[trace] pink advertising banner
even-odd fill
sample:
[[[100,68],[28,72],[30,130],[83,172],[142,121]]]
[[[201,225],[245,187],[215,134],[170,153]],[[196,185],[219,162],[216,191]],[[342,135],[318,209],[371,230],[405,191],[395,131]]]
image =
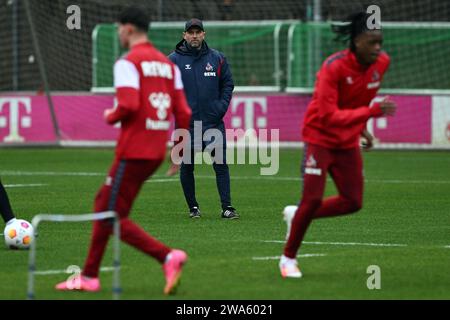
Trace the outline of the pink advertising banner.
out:
[[[279,138],[281,142],[301,142],[300,130],[304,115],[311,96],[287,94],[272,95],[256,94],[236,94],[234,96],[224,120],[227,128],[232,129],[254,130],[265,129],[279,129]],[[108,125],[103,121],[103,110],[112,106],[115,98],[111,95],[61,95],[52,96],[57,120],[63,140],[76,141],[114,141],[118,134],[118,129]],[[55,136],[46,96],[16,95],[0,95],[0,143],[43,142],[50,142],[55,141]],[[432,96],[391,96],[398,103],[398,110],[396,116],[391,118],[381,118],[370,120],[368,125],[380,142],[387,143],[407,143],[430,144],[432,139]]]
[[[371,120],[369,123],[372,127],[374,135],[383,143],[409,143],[430,144],[432,141],[432,96],[390,96],[398,104],[398,109],[394,117],[379,118]]]
[[[61,134],[62,140],[85,141],[111,141],[116,139],[118,134],[118,130],[106,124],[103,120],[103,110],[113,106],[113,96],[104,96],[82,95],[73,96],[69,95],[52,96],[52,99],[58,124]],[[44,96],[0,96],[0,142],[50,142],[55,141],[55,136],[51,116],[48,105],[48,99]]]

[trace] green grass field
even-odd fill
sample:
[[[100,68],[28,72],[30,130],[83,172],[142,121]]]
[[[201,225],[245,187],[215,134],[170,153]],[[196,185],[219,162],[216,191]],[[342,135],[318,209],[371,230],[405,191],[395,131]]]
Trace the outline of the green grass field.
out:
[[[276,176],[260,176],[258,165],[230,165],[233,204],[241,214],[241,220],[221,221],[219,203],[212,167],[206,165],[196,166],[198,199],[203,213],[202,219],[189,220],[179,179],[163,177],[167,163],[158,171],[153,180],[145,184],[132,211],[131,217],[153,235],[170,246],[187,250],[189,257],[177,295],[166,298],[162,293],[164,279],[161,267],[156,261],[122,244],[122,299],[450,299],[450,152],[376,151],[364,154],[366,179],[364,207],[359,213],[345,217],[314,221],[304,241],[325,243],[305,243],[298,254],[320,254],[297,259],[304,275],[301,279],[281,279],[278,268],[278,260],[255,260],[254,257],[272,257],[281,255],[283,244],[266,240],[283,240],[286,228],[280,213],[285,205],[296,204],[300,196],[299,166],[302,150],[282,150],[280,154],[280,170]],[[1,149],[0,154],[0,173],[18,217],[30,220],[38,213],[54,213],[75,214],[91,212],[95,193],[103,181],[113,157],[113,149]],[[91,223],[43,223],[39,229],[37,269],[42,270],[61,270],[70,265],[83,265],[90,236]],[[26,299],[28,251],[11,251],[4,247],[0,249],[0,299]],[[111,299],[112,272],[103,272],[101,276],[103,290],[99,293],[61,293],[53,290],[54,285],[69,275],[63,274],[36,276],[36,299]],[[366,285],[369,265],[378,265],[381,269],[381,290],[369,290]],[[112,266],[112,255],[109,249],[101,265]],[[363,243],[384,244],[401,244],[405,246],[368,246]],[[330,181],[326,193],[332,194],[336,191]],[[20,184],[43,184],[39,186],[13,186]],[[75,175],[85,172],[97,175]]]

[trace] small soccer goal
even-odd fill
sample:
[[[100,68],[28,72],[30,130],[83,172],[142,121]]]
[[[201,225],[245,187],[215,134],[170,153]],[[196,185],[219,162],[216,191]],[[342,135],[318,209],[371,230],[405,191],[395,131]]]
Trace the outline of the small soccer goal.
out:
[[[37,270],[36,262],[37,248],[37,237],[39,224],[44,221],[57,222],[80,222],[111,219],[113,220],[113,275],[112,296],[115,301],[120,298],[121,291],[120,280],[120,222],[118,214],[113,211],[107,211],[103,212],[74,215],[54,214],[37,214],[32,220],[32,224],[34,228],[35,236],[31,244],[29,254],[28,278],[27,297],[30,300],[35,299],[35,275],[45,274],[45,272],[51,270]]]

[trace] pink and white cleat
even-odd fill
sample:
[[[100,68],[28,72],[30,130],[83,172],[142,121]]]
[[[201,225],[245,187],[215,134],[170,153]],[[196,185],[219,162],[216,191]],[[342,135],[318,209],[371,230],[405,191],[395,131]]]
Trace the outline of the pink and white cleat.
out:
[[[301,278],[302,274],[299,269],[297,265],[297,260],[295,259],[289,258],[283,255],[282,256],[279,263],[279,264],[281,275],[284,278],[288,277],[293,278]]]
[[[73,290],[91,292],[95,292],[100,290],[100,282],[98,278],[90,278],[80,275],[79,275],[58,284],[55,287],[56,290],[65,291],[71,291]]]
[[[166,284],[164,290],[164,294],[168,295],[175,293],[178,285],[179,284],[182,271],[182,267],[187,260],[187,254],[183,251],[174,249],[167,255],[166,260],[163,265],[163,269],[165,274]]]

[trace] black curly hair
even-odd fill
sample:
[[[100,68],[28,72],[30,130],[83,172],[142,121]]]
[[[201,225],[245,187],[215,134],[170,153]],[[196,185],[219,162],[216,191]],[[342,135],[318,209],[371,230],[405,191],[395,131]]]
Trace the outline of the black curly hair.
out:
[[[347,44],[354,53],[356,48],[354,41],[357,36],[362,33],[369,31],[367,24],[367,20],[371,15],[363,11],[361,11],[349,15],[344,22],[332,24],[331,27],[332,31],[337,34],[335,40]]]

